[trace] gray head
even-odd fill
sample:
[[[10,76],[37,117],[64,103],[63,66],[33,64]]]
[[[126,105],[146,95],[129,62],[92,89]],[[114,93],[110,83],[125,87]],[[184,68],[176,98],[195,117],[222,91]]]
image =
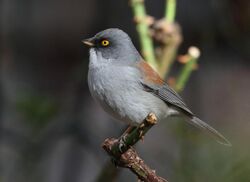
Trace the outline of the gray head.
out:
[[[131,62],[139,61],[141,58],[140,54],[137,51],[132,42],[130,38],[126,33],[119,29],[115,28],[111,28],[102,31],[98,33],[93,37],[82,41],[82,42],[90,47],[92,51],[89,52],[94,52],[97,54],[101,54],[102,57],[106,59],[115,61],[120,62],[124,62],[122,63],[128,62],[133,63]]]

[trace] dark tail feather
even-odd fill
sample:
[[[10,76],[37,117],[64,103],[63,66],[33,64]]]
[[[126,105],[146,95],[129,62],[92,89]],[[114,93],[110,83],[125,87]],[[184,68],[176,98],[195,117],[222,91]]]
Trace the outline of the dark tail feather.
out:
[[[232,144],[221,134],[213,128],[198,118],[194,116],[190,119],[191,118],[187,119],[188,122],[198,128],[204,131],[212,137],[219,143],[227,146],[232,146]]]

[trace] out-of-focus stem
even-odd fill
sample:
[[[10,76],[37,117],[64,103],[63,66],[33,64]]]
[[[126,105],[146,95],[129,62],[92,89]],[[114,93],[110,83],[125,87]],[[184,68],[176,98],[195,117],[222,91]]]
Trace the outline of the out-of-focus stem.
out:
[[[176,54],[180,44],[182,41],[182,36],[180,28],[178,24],[174,23],[171,24],[165,21],[162,23],[164,23],[163,27],[165,27],[165,39],[164,44],[161,48],[162,52],[159,58],[158,57],[160,64],[159,69],[159,73],[163,79],[164,78],[168,75],[168,74],[171,68],[171,67],[175,60]]]
[[[162,78],[165,78],[168,74],[170,70],[171,66],[173,63],[175,59],[176,54],[176,50],[177,51],[175,46],[171,46],[163,48],[164,53],[162,54],[161,59],[161,66],[159,68],[159,73]]]
[[[154,53],[154,50],[152,38],[150,37],[148,23],[147,25],[146,19],[147,17],[144,2],[143,0],[131,0],[131,6],[133,10],[134,15],[134,19],[136,23],[136,28],[139,35],[140,42],[142,53],[145,59],[153,68],[157,70],[157,64]]]
[[[169,23],[173,23],[175,18],[176,12],[176,0],[166,0],[165,16],[166,21]]]
[[[175,85],[175,89],[177,92],[181,92],[184,88],[191,74],[194,69],[194,68],[197,63],[198,59],[200,55],[200,52],[198,48],[194,47],[190,47],[188,51],[188,56],[187,60],[178,77]]]
[[[160,61],[159,72],[161,76],[161,77],[165,78],[169,72],[170,69],[175,59],[176,53],[180,43],[181,43],[182,37],[179,26],[175,23],[176,9],[176,0],[166,0],[165,15],[163,24],[163,30],[165,30],[165,33],[168,41],[165,41],[165,43],[162,48],[162,54],[160,57]]]

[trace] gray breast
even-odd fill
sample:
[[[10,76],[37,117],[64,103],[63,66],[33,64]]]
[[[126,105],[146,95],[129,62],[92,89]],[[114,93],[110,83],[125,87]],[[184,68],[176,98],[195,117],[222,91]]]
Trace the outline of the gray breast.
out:
[[[150,112],[154,112],[158,118],[166,117],[167,111],[168,109],[166,104],[161,100],[150,93],[144,91],[140,83],[140,74],[138,70],[134,67],[114,64],[105,64],[104,62],[96,64],[95,65],[94,61],[89,65],[88,82],[90,91],[95,100],[100,103],[103,108],[114,117],[119,120],[133,124],[137,124],[141,122]]]

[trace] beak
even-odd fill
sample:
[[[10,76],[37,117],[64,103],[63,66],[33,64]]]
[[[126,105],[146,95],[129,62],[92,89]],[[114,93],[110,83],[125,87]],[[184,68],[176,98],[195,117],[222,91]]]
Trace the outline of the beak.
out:
[[[83,44],[87,45],[89,47],[93,47],[95,45],[93,39],[94,38],[90,38],[82,40]]]

